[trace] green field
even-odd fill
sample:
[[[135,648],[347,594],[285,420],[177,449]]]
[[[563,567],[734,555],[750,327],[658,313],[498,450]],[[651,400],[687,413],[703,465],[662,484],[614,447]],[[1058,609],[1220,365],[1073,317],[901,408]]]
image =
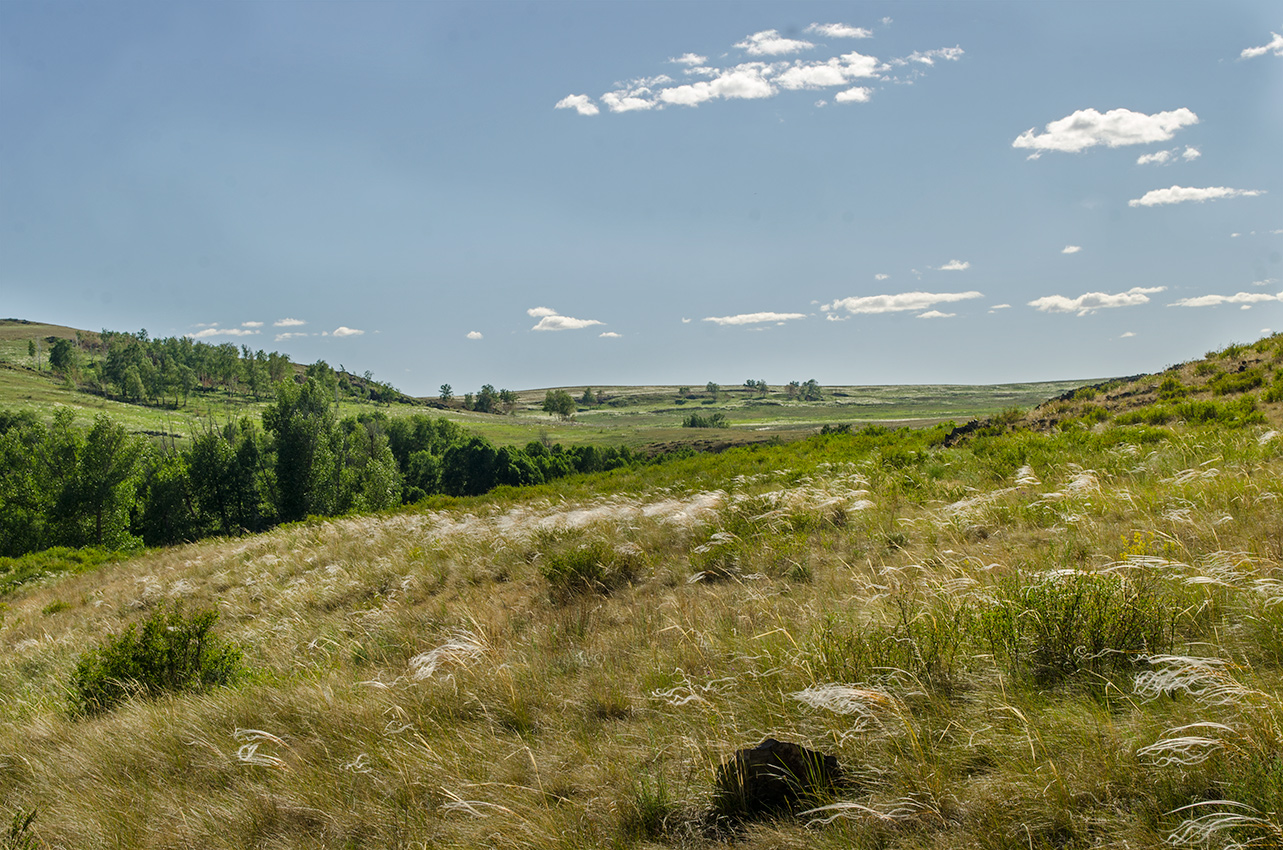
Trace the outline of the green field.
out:
[[[593,444],[644,449],[677,445],[720,446],[802,437],[824,425],[842,423],[923,426],[949,420],[960,423],[1013,407],[1028,408],[1089,382],[1078,380],[1034,383],[978,385],[826,386],[820,402],[790,400],[783,387],[773,385],[765,397],[741,387],[723,388],[714,399],[703,387],[692,387],[691,397],[679,400],[679,386],[593,386],[605,396],[601,405],[581,406],[572,419],[564,420],[540,411],[547,388],[518,391],[518,405],[507,415],[474,413],[463,409],[457,397],[449,410],[434,406],[435,398],[416,404],[375,405],[344,400],[339,411],[343,417],[377,409],[391,416],[425,413],[444,416],[500,445],[522,445],[536,439],[572,445]],[[258,418],[268,402],[217,390],[196,391],[186,406],[175,409],[121,403],[74,387],[48,370],[36,371],[34,359],[28,355],[28,340],[53,336],[75,338],[74,328],[0,321],[0,405],[16,409],[30,409],[45,417],[61,405],[92,415],[106,413],[135,433],[186,438],[210,424],[244,416]],[[730,426],[724,429],[684,429],[680,423],[691,414],[723,413]],[[564,387],[575,399],[583,395],[584,386]]]

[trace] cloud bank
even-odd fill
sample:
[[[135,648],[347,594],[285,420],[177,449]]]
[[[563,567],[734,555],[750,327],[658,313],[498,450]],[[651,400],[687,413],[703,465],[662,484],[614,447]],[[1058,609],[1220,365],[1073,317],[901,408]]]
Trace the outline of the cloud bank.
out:
[[[1252,197],[1264,194],[1264,190],[1244,190],[1222,187],[1193,188],[1174,185],[1171,188],[1152,190],[1139,199],[1134,199],[1127,201],[1130,207],[1167,205],[1188,202],[1197,202],[1236,197]]]
[[[1149,302],[1148,295],[1164,291],[1166,286],[1156,287],[1135,287],[1123,293],[1111,294],[1100,292],[1089,292],[1072,299],[1062,295],[1050,295],[1028,302],[1028,305],[1042,312],[1057,313],[1075,313],[1079,316],[1085,316],[1098,310],[1140,305]]]
[[[1283,302],[1283,292],[1273,295],[1262,293],[1239,292],[1231,296],[1217,295],[1209,295],[1180,299],[1169,305],[1175,307],[1206,307],[1227,304],[1249,305],[1267,302]]]
[[[820,307],[825,312],[844,310],[850,314],[875,314],[929,310],[938,304],[955,302],[982,297],[982,293],[975,291],[952,293],[933,293],[917,291],[903,293],[850,297],[836,300]]]
[[[1129,145],[1167,141],[1182,127],[1198,123],[1198,117],[1188,107],[1149,115],[1120,108],[1101,113],[1091,108],[1077,111],[1066,117],[1046,124],[1045,133],[1039,134],[1032,128],[1015,139],[1011,145],[1016,148],[1032,149],[1038,154],[1044,151],[1078,152],[1101,144],[1111,148]]]
[[[601,321],[590,319],[581,319],[560,315],[553,309],[542,306],[528,309],[527,312],[531,317],[538,318],[539,322],[530,329],[534,331],[552,331],[575,330],[597,325],[603,325]]]
[[[741,325],[771,322],[781,322],[806,318],[804,313],[757,312],[720,317],[706,317],[701,321],[710,322],[723,326],[732,325]]]

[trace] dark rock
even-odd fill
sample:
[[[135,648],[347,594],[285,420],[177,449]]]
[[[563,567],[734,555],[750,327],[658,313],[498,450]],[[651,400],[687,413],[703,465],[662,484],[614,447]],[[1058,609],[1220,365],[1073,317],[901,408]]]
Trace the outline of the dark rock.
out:
[[[793,812],[800,804],[810,805],[816,798],[833,789],[841,782],[842,773],[835,757],[810,750],[797,744],[768,738],[755,747],[740,750],[718,769],[715,814],[728,819],[745,819]]]

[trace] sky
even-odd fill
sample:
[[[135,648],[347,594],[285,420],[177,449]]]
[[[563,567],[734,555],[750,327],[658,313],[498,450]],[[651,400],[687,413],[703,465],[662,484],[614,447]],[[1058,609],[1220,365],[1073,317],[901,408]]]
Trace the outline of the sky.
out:
[[[1270,2],[485,2],[59,3],[0,2],[0,316],[233,343],[373,374],[414,395],[503,387],[818,381],[823,384],[988,383],[1106,377],[1153,371],[1283,327],[1283,6]]]

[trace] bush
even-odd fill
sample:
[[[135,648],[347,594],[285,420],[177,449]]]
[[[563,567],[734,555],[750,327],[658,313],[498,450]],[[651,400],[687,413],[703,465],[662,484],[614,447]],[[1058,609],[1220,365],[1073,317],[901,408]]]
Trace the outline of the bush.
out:
[[[1243,393],[1261,386],[1264,382],[1264,375],[1260,369],[1251,369],[1240,372],[1221,374],[1208,384],[1214,394],[1221,395]]]
[[[689,428],[723,428],[728,427],[728,423],[723,413],[715,413],[708,416],[704,416],[697,413],[693,413],[682,420],[682,427]]]
[[[1117,575],[1075,572],[1050,573],[1029,584],[1005,588],[997,603],[981,614],[980,629],[992,648],[994,657],[1013,674],[1028,675],[1039,686],[1053,685],[1083,673],[1102,675],[1109,671],[1129,668],[1137,656],[1162,650],[1170,643],[1164,628],[1171,618],[1166,606],[1147,586],[1134,584]]]
[[[548,582],[554,598],[564,601],[578,594],[591,592],[606,593],[635,579],[642,565],[642,553],[634,546],[616,547],[604,540],[591,540],[567,549],[545,552],[539,571]]]
[[[122,634],[111,637],[101,646],[82,655],[71,677],[71,700],[73,711],[79,714],[97,714],[108,710],[134,695],[149,697],[167,692],[198,691],[231,683],[243,674],[242,651],[234,645],[226,643],[211,632],[219,616],[215,611],[200,611],[186,617],[180,610],[157,609],[139,628],[132,625]]]

